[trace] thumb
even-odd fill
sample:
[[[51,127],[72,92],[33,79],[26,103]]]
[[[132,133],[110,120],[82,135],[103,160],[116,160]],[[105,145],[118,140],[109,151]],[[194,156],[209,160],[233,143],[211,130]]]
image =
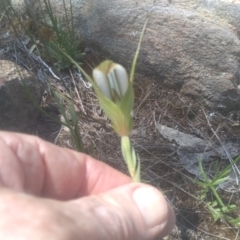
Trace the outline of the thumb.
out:
[[[172,209],[169,205],[160,191],[149,185],[138,183],[132,183],[114,189],[105,193],[82,198],[71,202],[76,220],[79,224],[79,232],[81,232],[81,239],[96,239],[100,240],[113,239],[120,240],[145,239],[149,240],[154,239],[157,237],[163,237],[170,233],[175,223],[175,215]]]

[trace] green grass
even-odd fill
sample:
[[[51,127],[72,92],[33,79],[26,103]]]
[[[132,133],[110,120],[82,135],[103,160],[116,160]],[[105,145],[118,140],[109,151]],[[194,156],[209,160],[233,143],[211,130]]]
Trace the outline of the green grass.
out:
[[[72,62],[61,52],[64,52],[77,62],[80,64],[83,59],[85,54],[81,51],[80,47],[80,43],[77,38],[73,23],[73,16],[71,0],[70,1],[70,7],[69,11],[66,7],[65,0],[62,1],[64,12],[63,16],[59,18],[54,14],[52,6],[50,0],[43,0],[43,2],[37,0],[40,6],[40,12],[28,14],[28,19],[24,21],[29,23],[27,25],[23,23],[23,19],[19,15],[17,11],[11,4],[10,0],[0,0],[0,11],[4,12],[8,18],[12,29],[17,37],[20,38],[21,32],[25,32],[29,36],[31,40],[38,48],[37,54],[47,62],[51,62],[59,71],[68,69],[68,68],[73,66]],[[27,9],[32,7],[26,3]],[[41,41],[40,45],[37,43],[37,39]],[[35,17],[40,15],[39,19],[35,18]],[[44,47],[39,46],[43,44]],[[27,12],[35,11],[31,9],[32,10]]]
[[[73,66],[73,64],[66,55],[62,53],[63,51],[73,59],[80,64],[80,61],[84,58],[84,53],[79,50],[79,44],[75,32],[73,24],[73,20],[72,5],[70,0],[70,17],[68,13],[66,6],[65,0],[62,0],[64,9],[64,15],[62,19],[58,18],[54,15],[50,0],[44,0],[44,5],[41,7],[42,11],[42,15],[47,26],[48,22],[47,18],[50,19],[50,24],[55,34],[55,38],[50,40],[46,42],[46,46],[49,53],[55,65],[59,70],[63,70]],[[43,13],[46,12],[46,15]],[[62,26],[65,25],[65,28]]]
[[[220,172],[219,167],[218,163],[215,168],[216,172],[215,176],[211,179],[209,178],[203,168],[201,159],[200,161],[199,159],[199,170],[201,175],[203,179],[203,181],[196,181],[196,182],[201,188],[200,200],[204,201],[207,207],[211,213],[214,220],[214,221],[223,220],[229,223],[234,226],[239,227],[240,227],[240,217],[236,216],[236,212],[238,207],[234,204],[225,204],[218,193],[217,189],[219,185],[220,184],[225,182],[229,179],[229,175],[231,171],[232,166],[237,163],[240,159],[239,155],[234,161],[221,171]],[[208,196],[210,193],[212,197],[210,202],[209,200],[208,202]]]

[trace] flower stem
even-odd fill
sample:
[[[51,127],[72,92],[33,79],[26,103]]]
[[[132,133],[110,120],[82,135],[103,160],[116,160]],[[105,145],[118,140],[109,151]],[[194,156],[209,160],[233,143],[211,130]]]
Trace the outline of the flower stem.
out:
[[[139,158],[136,154],[134,149],[128,136],[125,136],[121,137],[121,148],[123,157],[128,168],[129,173],[132,178],[134,182],[140,182],[140,163]]]

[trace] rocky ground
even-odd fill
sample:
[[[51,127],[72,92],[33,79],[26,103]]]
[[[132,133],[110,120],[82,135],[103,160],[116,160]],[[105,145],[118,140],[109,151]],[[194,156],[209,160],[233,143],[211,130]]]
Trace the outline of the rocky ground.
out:
[[[175,209],[177,216],[177,224],[173,232],[166,239],[192,240],[197,239],[211,240],[218,239],[239,239],[238,229],[223,221],[214,222],[212,217],[203,201],[199,201],[200,188],[194,181],[197,176],[193,174],[196,169],[196,159],[192,159],[191,167],[186,168],[181,157],[179,139],[170,132],[164,135],[158,128],[159,124],[166,126],[173,130],[177,130],[182,133],[189,134],[194,138],[202,139],[215,149],[231,144],[227,151],[234,152],[240,143],[240,113],[238,108],[227,113],[208,110],[200,100],[185,96],[177,90],[170,89],[162,86],[156,78],[136,74],[135,85],[134,128],[131,136],[142,163],[142,181],[148,182],[156,186],[164,192],[168,200]],[[49,62],[49,66],[61,80],[56,80],[48,68],[41,63],[34,60],[21,50],[16,38],[7,26],[6,19],[0,15],[0,68],[2,59],[16,61],[21,67],[26,68],[39,77],[39,68],[44,72],[53,86],[68,97],[72,88],[72,97],[79,116],[79,125],[86,150],[90,154],[122,171],[126,171],[121,155],[119,140],[113,132],[109,123],[99,106],[96,98],[91,88],[87,88],[85,83],[80,79],[77,70],[58,72]],[[64,147],[73,148],[73,144],[68,130],[53,121],[40,111],[35,121],[31,123],[28,133],[34,134]],[[54,117],[61,119],[60,114],[46,84],[44,83],[45,91],[42,97],[41,107]],[[216,151],[215,155],[211,153],[204,167],[210,172],[217,161],[225,166],[228,162],[224,152]],[[234,203],[240,206],[240,195],[236,185],[235,188],[228,191],[219,190],[222,197],[226,203]],[[90,52],[85,58],[83,67],[90,73],[92,68],[99,64],[101,60]],[[199,150],[196,146],[192,146],[191,151],[197,154]],[[201,152],[209,152],[206,148]]]

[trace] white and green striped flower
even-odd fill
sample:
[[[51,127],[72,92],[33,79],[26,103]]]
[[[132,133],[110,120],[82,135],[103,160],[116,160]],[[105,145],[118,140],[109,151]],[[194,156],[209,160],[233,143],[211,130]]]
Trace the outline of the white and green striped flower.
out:
[[[129,172],[132,177],[135,181],[140,181],[140,162],[137,156],[129,138],[130,131],[132,130],[132,120],[131,113],[133,106],[134,100],[133,81],[129,81],[127,73],[124,67],[109,60],[106,60],[93,70],[93,78],[96,92],[101,106],[111,121],[115,130],[121,137],[121,148],[124,159],[128,167]]]
[[[124,67],[109,60],[102,62],[97,68],[96,67],[93,71],[93,77],[95,82],[99,88],[103,95],[110,99],[114,102],[116,103],[120,102],[124,95],[126,93],[129,86],[129,81],[127,73]]]
[[[133,106],[134,102],[134,98],[133,83],[129,81],[127,73],[124,67],[109,60],[106,60],[93,70],[93,75],[94,85],[95,91],[97,95],[101,106],[111,121],[116,132],[121,136],[128,136],[132,128],[132,120],[131,113]]]

